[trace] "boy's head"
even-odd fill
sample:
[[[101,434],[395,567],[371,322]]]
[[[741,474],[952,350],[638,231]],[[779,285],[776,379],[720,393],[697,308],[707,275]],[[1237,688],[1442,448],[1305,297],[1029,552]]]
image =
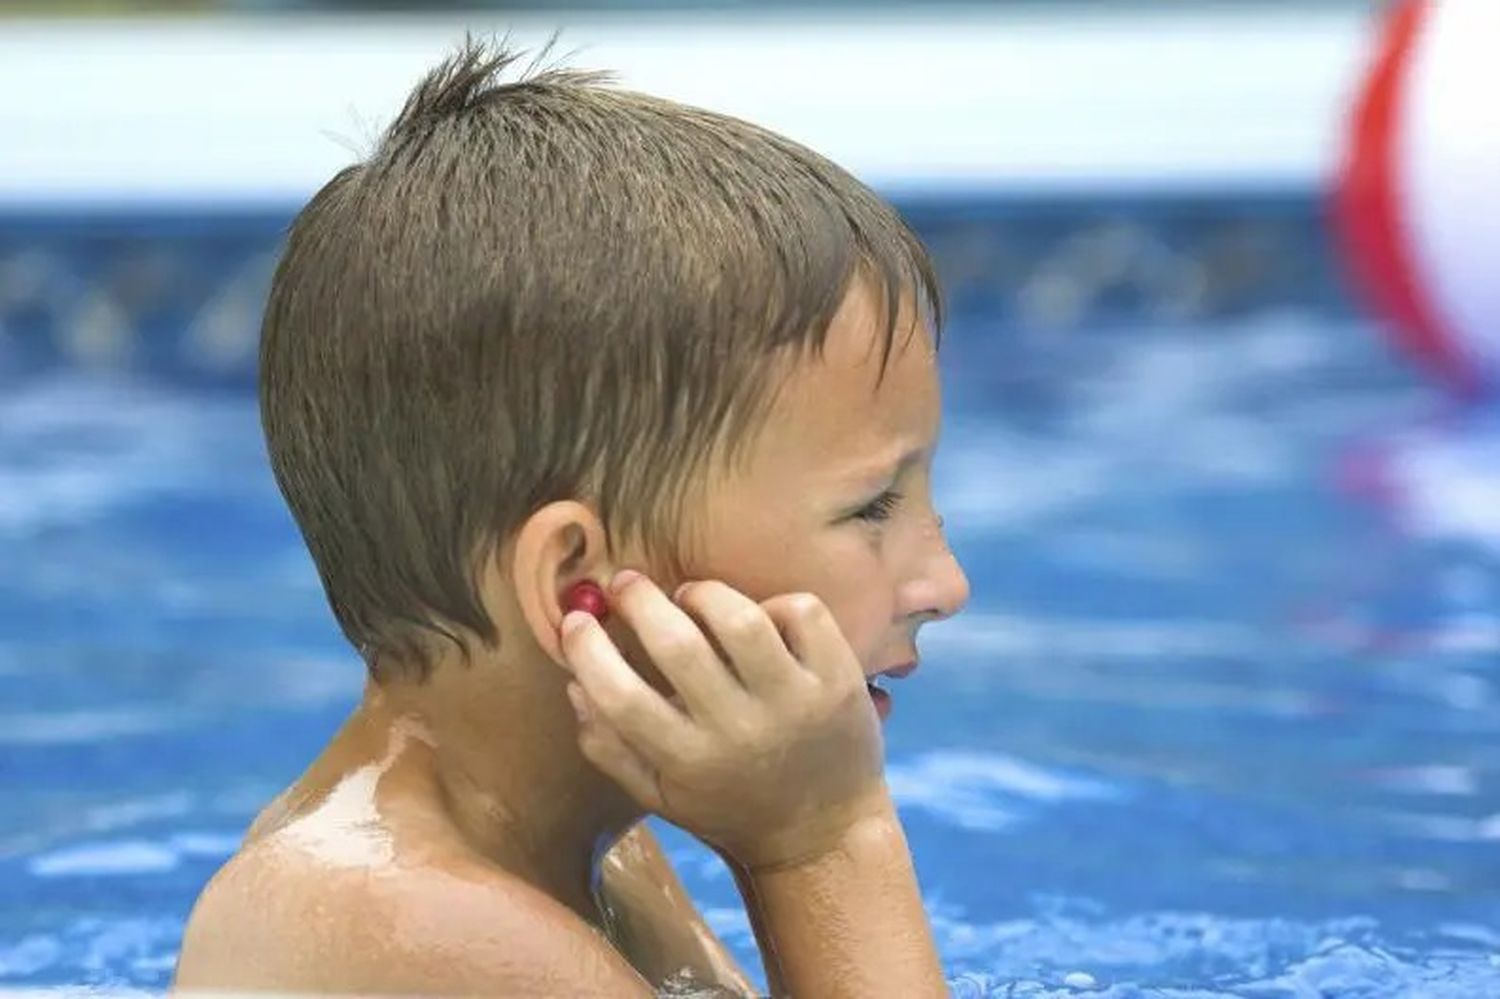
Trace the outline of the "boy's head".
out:
[[[603,86],[598,75],[551,70],[508,85],[494,79],[516,56],[470,43],[421,82],[368,161],[339,172],[298,215],[273,283],[263,328],[260,380],[262,415],[274,472],[306,539],[339,624],[376,671],[424,673],[443,637],[497,644],[501,636],[480,587],[487,567],[535,512],[557,500],[577,500],[597,512],[608,557],[636,550],[664,581],[705,565],[707,483],[746,467],[786,385],[817,386],[794,377],[831,345],[830,330],[870,349],[873,394],[896,356],[920,391],[896,436],[911,436],[920,424],[936,436],[936,382],[929,362],[939,326],[937,283],[924,249],[889,207],[841,169],[785,138],[721,115]]]

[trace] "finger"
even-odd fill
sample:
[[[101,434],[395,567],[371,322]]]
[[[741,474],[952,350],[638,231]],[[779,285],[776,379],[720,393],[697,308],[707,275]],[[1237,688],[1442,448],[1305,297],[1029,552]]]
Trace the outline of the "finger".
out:
[[[761,604],[767,615],[775,624],[792,655],[804,668],[826,682],[836,684],[863,684],[863,669],[832,614],[820,598],[811,593],[792,593],[774,597]]]
[[[660,671],[682,697],[690,715],[696,720],[718,722],[742,712],[747,705],[748,696],[727,664],[723,662],[695,621],[671,601],[651,579],[639,574],[610,598]]]
[[[650,811],[659,813],[664,805],[656,770],[643,756],[627,743],[591,701],[583,688],[576,683],[568,683],[568,695],[580,715],[579,744],[584,756],[599,770],[618,784],[640,805]]]
[[[702,622],[722,648],[746,689],[759,696],[797,681],[803,671],[783,640],[775,624],[759,603],[719,580],[703,580],[687,584],[679,593],[678,602]]]
[[[562,646],[565,660],[578,684],[587,695],[590,707],[607,721],[653,765],[659,767],[667,760],[679,757],[692,740],[694,721],[652,689],[626,661],[595,619],[580,612],[570,612],[569,618],[578,613],[578,626],[562,635]]]

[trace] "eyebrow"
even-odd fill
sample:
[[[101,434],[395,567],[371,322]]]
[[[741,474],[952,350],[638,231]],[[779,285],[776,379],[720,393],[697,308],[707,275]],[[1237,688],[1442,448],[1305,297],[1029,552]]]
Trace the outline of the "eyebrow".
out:
[[[847,479],[850,483],[868,486],[895,476],[925,456],[929,447],[915,447],[906,451],[893,461],[889,458],[866,463],[850,470],[847,474]]]

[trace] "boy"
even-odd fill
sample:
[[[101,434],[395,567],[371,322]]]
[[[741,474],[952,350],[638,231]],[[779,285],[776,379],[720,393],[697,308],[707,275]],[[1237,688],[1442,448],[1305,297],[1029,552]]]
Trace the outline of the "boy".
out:
[[[891,695],[865,681],[911,672],[918,626],[958,612],[969,592],[931,506],[929,474],[939,428],[936,283],[923,248],[889,208],[845,172],[788,140],[728,117],[602,86],[599,75],[552,70],[509,85],[494,80],[517,56],[472,43],[421,81],[369,160],[340,172],[297,217],[271,290],[262,336],[261,409],[273,468],[318,569],[336,619],[369,667],[365,698],[307,772],[265,810],[193,908],[177,970],[177,988],[550,995],[646,995],[671,980],[745,995],[750,981],[700,917],[641,818],[658,813],[710,843],[735,873],[776,995],[945,995],[944,984],[903,835],[881,773],[880,729]],[[608,587],[606,619],[564,613],[570,595],[593,582]]]

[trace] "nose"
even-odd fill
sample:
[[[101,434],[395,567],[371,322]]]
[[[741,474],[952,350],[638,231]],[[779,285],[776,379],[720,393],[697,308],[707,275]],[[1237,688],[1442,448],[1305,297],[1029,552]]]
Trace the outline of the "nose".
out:
[[[914,610],[927,620],[942,620],[958,614],[969,600],[971,593],[969,580],[956,556],[948,546],[942,530],[943,518],[935,516],[935,529],[932,533],[933,543],[925,547],[922,557],[924,565],[918,575],[912,595],[918,598]]]
[[[936,604],[934,610],[939,620],[955,615],[968,603],[971,593],[969,580],[955,554],[945,546],[946,555],[938,557],[938,566],[934,569]]]

